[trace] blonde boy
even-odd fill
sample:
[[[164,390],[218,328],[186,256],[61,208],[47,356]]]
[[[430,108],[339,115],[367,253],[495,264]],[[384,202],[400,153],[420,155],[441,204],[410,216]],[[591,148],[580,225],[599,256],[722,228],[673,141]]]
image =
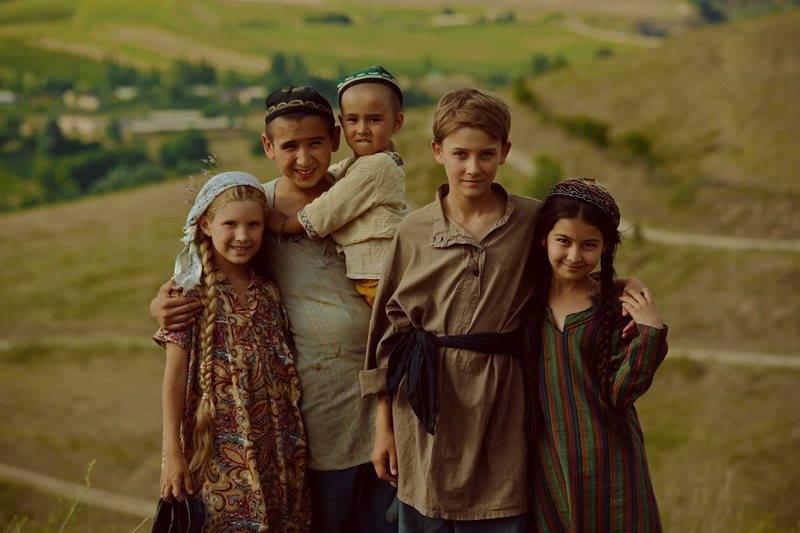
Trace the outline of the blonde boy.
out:
[[[272,212],[269,221],[270,229],[277,233],[300,233],[304,231],[312,238],[323,238],[330,234],[345,257],[348,278],[354,281],[356,289],[372,306],[381,271],[388,255],[390,244],[400,221],[406,212],[403,162],[391,143],[392,136],[403,126],[402,92],[395,77],[381,66],[374,66],[338,80],[340,114],[339,118],[346,141],[353,152],[352,156],[331,167],[330,171],[336,182],[331,188],[298,212],[297,217],[285,218]]]
[[[408,215],[400,225],[379,286],[371,321],[365,370],[360,375],[362,396],[379,395],[373,463],[380,478],[399,484],[400,531],[525,531],[527,527],[527,443],[525,432],[525,395],[519,334],[523,308],[532,294],[524,259],[531,245],[532,226],[540,201],[512,195],[494,181],[498,166],[503,164],[510,149],[510,113],[504,101],[475,89],[462,89],[443,96],[434,117],[432,150],[436,161],[444,166],[448,184],[440,186],[434,202]]]

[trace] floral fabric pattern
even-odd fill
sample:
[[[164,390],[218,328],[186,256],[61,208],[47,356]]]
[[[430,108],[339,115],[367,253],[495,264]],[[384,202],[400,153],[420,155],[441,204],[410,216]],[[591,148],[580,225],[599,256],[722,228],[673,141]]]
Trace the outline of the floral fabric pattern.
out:
[[[202,486],[202,495],[208,515],[207,531],[307,531],[310,526],[310,502],[305,477],[307,454],[306,438],[298,406],[301,392],[288,335],[288,324],[279,291],[274,284],[253,274],[247,292],[247,303],[241,306],[232,287],[225,279],[217,286],[218,310],[216,315],[212,363],[212,389],[215,406],[213,425],[213,448],[209,466],[197,483]],[[193,455],[192,441],[196,412],[201,394],[198,377],[200,350],[199,328],[194,326],[191,331],[175,333],[160,329],[153,338],[162,346],[169,341],[189,351],[189,375],[181,433],[184,454],[189,461]]]

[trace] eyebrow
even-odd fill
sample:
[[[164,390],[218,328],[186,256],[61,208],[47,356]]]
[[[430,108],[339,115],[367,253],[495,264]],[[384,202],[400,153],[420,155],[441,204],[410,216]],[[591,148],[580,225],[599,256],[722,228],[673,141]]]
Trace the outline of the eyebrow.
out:
[[[479,152],[484,153],[490,152],[492,153],[496,153],[498,149],[494,148],[481,148],[480,147]],[[470,149],[468,148],[455,146],[451,148],[451,150],[470,151]]]
[[[290,139],[280,144],[280,148],[285,148],[291,145],[296,144],[300,144],[301,140],[294,139]],[[322,140],[325,138],[322,136],[316,136],[306,140],[309,142],[313,142]]]
[[[601,240],[597,238],[590,238],[588,239],[584,239],[580,242],[598,242]],[[558,233],[560,234],[555,234],[556,237],[562,237],[567,238],[571,240],[577,240],[572,237],[568,235],[562,234]]]

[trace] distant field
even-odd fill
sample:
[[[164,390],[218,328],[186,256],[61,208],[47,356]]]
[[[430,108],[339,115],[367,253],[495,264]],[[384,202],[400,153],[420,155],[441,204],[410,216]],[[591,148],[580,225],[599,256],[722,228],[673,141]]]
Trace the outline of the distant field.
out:
[[[561,54],[569,61],[579,63],[591,59],[598,48],[609,47],[624,51],[626,47],[575,34],[565,29],[563,16],[552,13],[570,13],[574,7],[514,5],[516,20],[510,23],[472,23],[462,26],[436,27],[432,17],[438,12],[429,5],[386,4],[343,1],[314,5],[306,3],[283,3],[279,10],[270,2],[177,1],[166,3],[149,0],[138,1],[59,3],[54,0],[38,0],[37,9],[22,18],[22,0],[10,0],[0,4],[0,23],[6,36],[51,49],[59,48],[96,57],[98,51],[127,62],[160,66],[177,54],[197,60],[203,57],[221,67],[257,73],[264,68],[264,61],[275,51],[301,53],[315,72],[330,75],[372,63],[383,63],[402,74],[419,74],[433,66],[441,70],[473,74],[505,73],[513,75],[526,69],[533,53]],[[347,26],[306,22],[306,16],[332,12],[347,14],[353,22]],[[490,12],[476,5],[459,5],[458,12],[474,21]],[[661,13],[671,2],[661,2],[653,12]],[[48,4],[59,17],[50,16]]]

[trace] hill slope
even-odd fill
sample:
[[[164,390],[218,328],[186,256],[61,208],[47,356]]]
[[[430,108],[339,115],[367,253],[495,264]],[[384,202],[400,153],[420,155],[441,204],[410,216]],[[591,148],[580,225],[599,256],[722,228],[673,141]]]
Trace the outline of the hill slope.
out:
[[[800,21],[800,10],[794,9],[781,14],[705,29],[687,34],[661,48],[550,76],[536,86],[546,104],[561,113],[588,115],[611,123],[614,134],[636,129],[645,133],[653,140],[656,155],[671,173],[701,178],[711,186],[784,191],[800,194],[800,181],[793,174],[793,169],[800,168],[800,151],[795,148],[800,119],[800,41],[795,37]]]

